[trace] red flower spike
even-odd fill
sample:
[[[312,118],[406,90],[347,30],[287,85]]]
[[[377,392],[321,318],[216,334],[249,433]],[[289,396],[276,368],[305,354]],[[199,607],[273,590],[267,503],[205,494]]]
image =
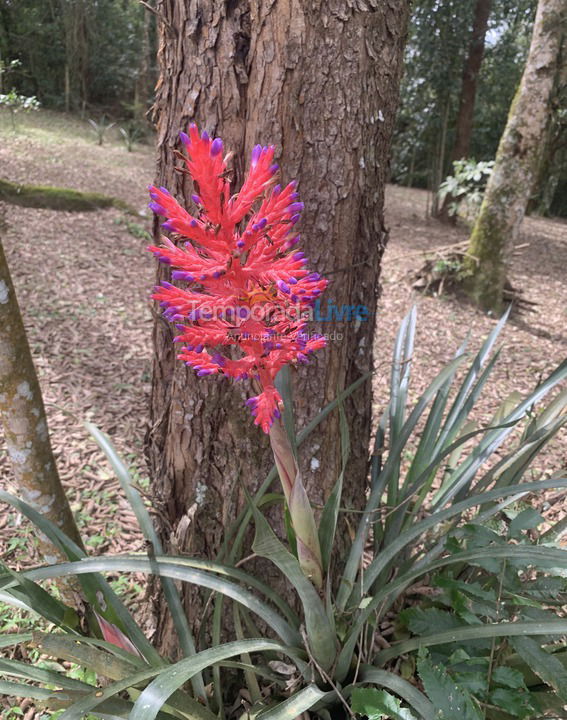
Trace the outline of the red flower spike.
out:
[[[259,426],[267,433],[280,412],[282,400],[273,383],[280,368],[289,363],[306,362],[311,353],[326,346],[323,336],[306,334],[302,313],[310,308],[327,286],[327,281],[306,268],[307,260],[296,246],[299,240],[294,228],[302,210],[294,181],[284,188],[274,185],[278,166],[274,164],[274,148],[257,146],[253,149],[251,165],[240,191],[231,197],[221,139],[212,140],[191,124],[188,135],[180,134],[188,154],[186,164],[195,184],[194,200],[198,208],[196,217],[181,207],[166,189],[150,186],[151,210],[167,219],[162,225],[175,241],[162,236],[160,245],[148,248],[158,259],[172,267],[172,279],[181,286],[164,281],[151,296],[161,304],[165,318],[175,323],[179,332],[174,341],[183,344],[178,357],[196,370],[199,376],[222,375],[235,379],[256,379],[262,391],[247,402]]]

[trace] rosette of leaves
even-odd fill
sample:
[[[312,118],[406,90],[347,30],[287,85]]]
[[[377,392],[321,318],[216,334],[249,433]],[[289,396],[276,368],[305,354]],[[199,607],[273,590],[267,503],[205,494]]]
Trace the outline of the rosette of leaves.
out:
[[[360,514],[341,506],[342,481],[348,469],[350,437],[341,411],[342,403],[369,379],[361,378],[300,432],[295,432],[290,412],[283,420],[298,449],[316,426],[337,408],[341,414],[342,472],[322,512],[319,527],[325,584],[320,594],[302,572],[292,546],[276,536],[261,512],[264,505],[284,502],[270,488],[277,475],[275,467],[227,533],[217,561],[164,555],[146,506],[107,437],[92,426],[88,427],[111,461],[153,552],[148,554],[86,558],[76,546],[26,504],[4,492],[0,498],[24,514],[65,551],[70,562],[16,573],[6,568],[0,578],[1,599],[42,615],[55,627],[49,635],[2,637],[4,647],[33,639],[45,654],[93,669],[99,679],[96,686],[70,680],[64,672],[46,671],[16,660],[0,661],[4,677],[0,690],[9,695],[31,697],[52,708],[66,707],[59,720],[78,719],[88,712],[100,717],[129,717],[137,720],[226,717],[235,700],[222,691],[241,687],[247,699],[246,714],[268,720],[291,719],[306,711],[325,720],[339,713],[401,719],[531,718],[564,702],[564,640],[567,624],[561,613],[567,554],[557,541],[567,524],[563,520],[537,535],[540,519],[527,500],[551,488],[567,488],[566,477],[537,478],[530,474],[533,460],[566,423],[567,391],[556,390],[567,375],[566,361],[524,396],[509,397],[488,425],[475,425],[470,417],[500,354],[493,349],[506,318],[502,318],[476,353],[469,357],[466,342],[409,408],[408,398],[416,319],[414,310],[403,321],[395,344],[388,403],[377,428],[366,507]],[[173,664],[159,657],[103,575],[131,572],[159,574],[185,658]],[[174,581],[195,583],[211,596],[213,647],[200,648],[190,631]],[[274,563],[297,594],[299,613],[261,579],[238,567],[250,521],[257,527],[252,551]],[[91,612],[82,618],[45,590],[45,579],[76,574]],[[341,514],[347,513],[354,535],[333,584],[330,555]],[[232,606],[235,638],[220,642],[221,620],[229,602]],[[285,407],[292,408],[289,375],[278,378]],[[384,642],[385,627],[396,628]],[[415,593],[416,586],[428,588],[425,594]]]
[[[91,129],[91,130],[97,139],[97,144],[101,147],[104,143],[105,135],[115,124],[114,122],[110,122],[106,117],[104,113],[98,122],[91,118],[87,119]]]
[[[545,520],[532,505],[520,502],[503,510],[485,524],[468,523],[455,530],[447,540],[447,552],[465,559],[463,565],[448,566],[432,576],[429,582],[432,593],[426,602],[408,597],[413,606],[405,608],[397,617],[397,636],[411,635],[407,642],[416,646],[417,638],[435,633],[445,634],[448,639],[453,632],[461,633],[458,642],[451,641],[433,646],[417,658],[417,670],[429,697],[442,712],[441,717],[452,717],[448,697],[457,698],[462,707],[462,716],[471,720],[490,718],[497,720],[538,717],[548,711],[559,711],[567,701],[567,647],[553,633],[530,638],[529,629],[535,621],[541,623],[543,633],[546,625],[555,623],[567,600],[567,576],[562,565],[554,566],[553,553],[562,558],[564,551],[557,548],[553,530],[537,531]],[[518,632],[524,624],[527,632],[507,637],[483,637],[475,632],[485,624],[512,623]]]

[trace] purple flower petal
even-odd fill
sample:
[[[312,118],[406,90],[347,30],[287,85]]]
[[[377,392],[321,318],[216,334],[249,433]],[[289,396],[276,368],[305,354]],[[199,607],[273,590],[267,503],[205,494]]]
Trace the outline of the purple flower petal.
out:
[[[223,143],[221,139],[220,138],[216,138],[211,144],[210,153],[213,157],[221,153],[223,149]]]
[[[304,203],[300,202],[294,202],[286,208],[286,212],[291,213],[289,214],[294,214],[302,212],[304,208]]]
[[[262,146],[260,145],[255,145],[252,151],[251,158],[251,166],[254,167],[256,166],[261,155],[262,151]]]
[[[156,214],[163,215],[167,215],[166,211],[159,203],[155,202],[149,202],[148,207]]]

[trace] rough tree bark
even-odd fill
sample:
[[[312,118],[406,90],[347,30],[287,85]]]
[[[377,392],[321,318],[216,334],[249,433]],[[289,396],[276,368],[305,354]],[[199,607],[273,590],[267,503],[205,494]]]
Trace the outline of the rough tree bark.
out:
[[[499,312],[503,303],[503,293],[506,277],[508,257],[519,232],[536,174],[549,114],[551,98],[567,9],[566,0],[539,0],[529,53],[521,82],[511,106],[506,127],[500,142],[493,171],[489,181],[479,215],[472,232],[465,264],[464,287],[476,305]]]
[[[467,57],[464,64],[458,114],[457,114],[455,139],[451,155],[451,163],[469,156],[473,125],[473,121],[478,77],[482,63],[489,16],[493,0],[477,0],[474,13],[472,31]],[[451,220],[448,209],[453,197],[447,194],[439,213],[439,219],[445,222]]]
[[[192,189],[174,169],[178,134],[192,119],[235,152],[235,187],[239,185],[254,144],[276,144],[284,183],[298,177],[305,210],[301,228],[304,248],[313,268],[333,280],[325,296],[337,305],[366,305],[371,315],[368,322],[325,322],[312,329],[340,335],[312,363],[295,374],[295,411],[299,428],[336,397],[337,389],[346,387],[372,367],[372,351],[380,262],[387,238],[382,211],[389,149],[396,108],[409,3],[404,0],[336,0],[332,2],[289,0],[226,2],[219,0],[159,0],[157,8],[161,20],[159,58],[161,73],[157,91],[158,141],[157,183],[188,199]],[[162,528],[169,550],[212,557],[219,549],[222,533],[243,503],[242,480],[254,491],[271,464],[269,445],[242,405],[251,390],[243,385],[199,379],[176,360],[171,330],[163,320],[157,318],[154,331],[155,355],[148,450],[154,490],[170,526]],[[321,503],[335,481],[339,462],[338,421],[332,416],[311,438],[301,452],[303,477],[313,503]],[[364,495],[371,410],[369,383],[346,406],[353,441],[344,504],[359,507]],[[163,649],[174,644],[169,626],[161,622],[159,643]],[[196,615],[195,597],[187,610]]]
[[[59,477],[49,438],[47,422],[40,387],[33,363],[22,319],[4,251],[0,239],[0,421],[3,427],[6,445],[13,469],[16,492],[21,498],[54,523],[82,548],[82,542],[67,499]],[[44,536],[38,532],[40,551],[46,563],[59,562],[67,558]]]
[[[565,160],[567,147],[567,118],[565,114],[565,107],[567,103],[567,27],[564,26],[554,89],[550,103],[551,109],[543,143],[543,150],[540,156],[535,179],[527,209],[528,215],[532,212],[543,215],[548,215],[553,202],[557,186]]]

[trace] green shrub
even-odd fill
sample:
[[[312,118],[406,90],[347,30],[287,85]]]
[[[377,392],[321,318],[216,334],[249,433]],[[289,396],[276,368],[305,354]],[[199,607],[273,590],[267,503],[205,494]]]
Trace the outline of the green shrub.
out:
[[[485,161],[477,162],[473,159],[463,159],[453,162],[454,174],[446,178],[439,186],[439,198],[441,205],[449,194],[452,199],[448,209],[450,215],[457,215],[460,211],[464,216],[465,220],[472,222],[477,214],[483,199],[484,191],[494,165],[494,161]]]

